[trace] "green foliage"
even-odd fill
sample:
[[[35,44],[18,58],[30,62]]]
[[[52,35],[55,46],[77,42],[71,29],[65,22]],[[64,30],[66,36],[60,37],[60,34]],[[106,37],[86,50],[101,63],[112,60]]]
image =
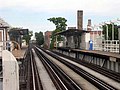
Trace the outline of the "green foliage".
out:
[[[67,23],[66,25],[67,20],[65,18],[59,17],[54,18],[56,17],[54,17],[52,18],[46,19],[49,20],[49,21],[54,23],[56,27],[56,29],[58,29],[62,31],[62,30],[66,30]]]
[[[107,25],[103,25],[103,34],[106,41],[107,37],[106,39],[107,32],[107,26],[108,26],[108,36],[108,40],[112,40],[112,24],[106,24],[108,25],[106,26]],[[117,25],[114,24],[114,40],[118,40],[118,30]]]
[[[58,32],[66,30],[67,23],[66,25],[67,20],[65,18],[61,17],[55,17],[57,18],[54,17],[52,18],[46,19],[49,20],[51,22],[53,22],[55,24],[56,28],[52,33],[51,37],[51,41],[50,48],[53,49],[54,48],[54,44],[56,37],[55,39],[55,34]],[[58,41],[62,41],[64,39],[60,36],[58,36],[57,39]]]
[[[25,40],[27,45],[28,45],[30,40],[33,35],[33,31],[28,31],[28,34],[23,36],[22,40],[23,38]]]
[[[35,32],[35,36],[37,44],[39,45],[43,45],[44,41],[44,39],[43,32],[40,31],[39,33]]]

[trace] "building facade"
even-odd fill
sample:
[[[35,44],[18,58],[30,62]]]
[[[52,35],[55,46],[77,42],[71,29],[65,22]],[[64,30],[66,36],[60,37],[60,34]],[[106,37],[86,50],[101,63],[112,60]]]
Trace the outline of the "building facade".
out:
[[[45,40],[44,38],[45,42],[44,44],[45,48],[49,49],[50,48],[50,44],[51,38],[50,40],[52,33],[52,31],[46,31],[45,34]]]
[[[103,40],[102,36],[103,38],[102,34],[102,31],[98,29],[98,26],[97,28],[93,27],[92,27],[91,23],[91,19],[88,19],[87,31],[91,32],[90,33],[90,40],[92,40],[93,44],[93,50],[102,50],[102,38]]]
[[[8,32],[10,29],[11,28],[9,24],[2,19],[0,17],[0,57],[1,55],[1,51],[7,49],[8,42],[10,39],[8,33]]]

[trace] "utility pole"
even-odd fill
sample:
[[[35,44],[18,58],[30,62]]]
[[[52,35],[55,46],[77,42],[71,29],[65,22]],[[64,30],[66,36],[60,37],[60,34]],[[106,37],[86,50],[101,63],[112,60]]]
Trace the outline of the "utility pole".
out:
[[[110,22],[112,25],[112,40],[114,40],[114,22],[110,21]]]
[[[56,50],[57,48],[57,34],[56,36]]]
[[[106,40],[108,40],[108,26],[105,22],[106,28],[106,32],[107,36],[106,34]]]
[[[119,36],[118,34],[119,40],[119,55],[120,53],[120,26],[118,26],[118,32]]]

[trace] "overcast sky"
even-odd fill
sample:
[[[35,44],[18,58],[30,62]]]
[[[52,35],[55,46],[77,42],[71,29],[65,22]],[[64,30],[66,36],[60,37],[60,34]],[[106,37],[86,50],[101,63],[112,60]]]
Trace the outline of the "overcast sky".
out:
[[[120,0],[0,0],[0,17],[2,18],[12,26],[15,27],[20,27],[27,28],[30,30],[34,30],[32,31],[37,32],[41,31],[43,32],[47,31],[51,31],[55,29],[55,27],[53,23],[48,21],[47,19],[53,17],[64,17],[68,20],[67,21],[68,26],[77,26],[77,19],[76,21],[77,14],[77,10],[83,10],[84,19],[83,20],[83,25],[85,29],[87,25],[87,20],[90,19],[92,20],[92,25],[101,23],[106,21],[115,20],[120,17],[120,10],[119,12],[120,6]]]

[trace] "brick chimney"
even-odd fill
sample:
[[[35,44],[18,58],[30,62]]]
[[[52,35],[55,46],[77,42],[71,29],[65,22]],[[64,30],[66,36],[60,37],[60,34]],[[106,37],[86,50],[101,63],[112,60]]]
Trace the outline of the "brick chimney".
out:
[[[83,30],[83,10],[78,10],[77,13],[77,27],[79,30]]]
[[[87,31],[91,31],[92,30],[91,25],[91,19],[88,19]]]

